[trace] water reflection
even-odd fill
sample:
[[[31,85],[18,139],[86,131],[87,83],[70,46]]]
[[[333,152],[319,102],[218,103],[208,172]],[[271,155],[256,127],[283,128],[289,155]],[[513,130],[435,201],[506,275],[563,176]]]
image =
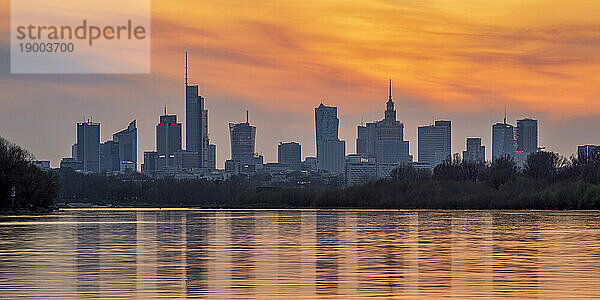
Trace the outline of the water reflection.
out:
[[[0,298],[140,298],[274,298],[306,299],[338,296],[343,298],[380,297],[390,298],[439,297],[451,296],[459,298],[512,296],[517,297],[588,298],[600,295],[600,213],[594,212],[410,211],[356,211],[274,210],[268,211],[210,210],[68,210],[49,216],[0,217]]]

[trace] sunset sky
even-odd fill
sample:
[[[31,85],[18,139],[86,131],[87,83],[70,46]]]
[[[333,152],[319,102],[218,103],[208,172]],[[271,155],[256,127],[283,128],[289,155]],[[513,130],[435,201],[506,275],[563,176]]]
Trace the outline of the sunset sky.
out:
[[[90,116],[101,123],[102,140],[108,139],[135,117],[139,127],[138,162],[142,164],[142,152],[155,150],[155,126],[164,104],[184,122],[184,52],[190,50],[190,81],[199,84],[209,110],[209,130],[211,143],[217,144],[217,161],[220,168],[230,152],[227,123],[242,121],[248,108],[251,123],[257,127],[257,152],[263,153],[267,162],[276,161],[276,144],[281,141],[299,141],[302,145],[303,156],[315,156],[314,109],[320,102],[337,106],[341,121],[340,138],[347,141],[347,153],[355,152],[356,127],[360,122],[382,119],[387,97],[387,80],[393,79],[393,93],[399,119],[405,123],[405,136],[410,142],[410,153],[417,158],[417,126],[430,124],[433,118],[453,120],[453,153],[465,150],[465,137],[483,137],[488,159],[491,155],[491,124],[502,120],[505,107],[513,124],[517,118],[528,117],[539,119],[540,145],[567,156],[574,153],[578,144],[600,144],[600,1],[517,0],[331,1],[232,1],[228,0],[182,1],[152,0],[152,74],[145,75],[11,75],[9,52],[9,0],[0,0],[0,135],[29,149],[37,158],[49,160],[57,167],[61,157],[70,156],[70,146],[75,142],[75,123]]]

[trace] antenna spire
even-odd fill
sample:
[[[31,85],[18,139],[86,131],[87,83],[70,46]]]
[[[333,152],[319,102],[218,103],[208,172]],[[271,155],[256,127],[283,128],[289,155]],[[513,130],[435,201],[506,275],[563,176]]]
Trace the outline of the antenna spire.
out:
[[[508,123],[507,122],[507,111],[505,107],[504,121],[504,124]]]
[[[187,87],[188,83],[188,51],[186,48],[185,55],[185,84]]]
[[[389,79],[389,100],[392,100],[392,81],[393,80]]]
[[[246,114],[246,123],[249,123],[249,113],[247,109]]]
[[[167,106],[165,103],[164,108],[164,115],[167,115]]]

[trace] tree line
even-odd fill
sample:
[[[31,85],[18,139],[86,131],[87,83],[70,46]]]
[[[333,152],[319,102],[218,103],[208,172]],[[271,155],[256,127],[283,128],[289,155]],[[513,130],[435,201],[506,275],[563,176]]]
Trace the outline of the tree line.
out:
[[[346,188],[339,188],[339,183],[310,175],[296,174],[290,182],[265,184],[271,178],[264,174],[251,177],[234,176],[226,180],[212,181],[203,179],[181,180],[170,178],[154,179],[135,172],[112,176],[101,174],[84,174],[68,169],[45,171],[33,165],[33,156],[22,148],[0,137],[0,211],[39,211],[55,208],[57,199],[64,203],[80,202],[100,205],[109,204],[125,206],[257,208],[421,208],[462,209],[600,209],[600,154],[594,153],[585,157],[567,159],[553,152],[541,151],[529,155],[523,167],[519,168],[511,157],[505,156],[488,163],[475,163],[463,161],[456,155],[431,170],[415,168],[409,165],[401,165],[392,171],[390,178],[376,180]]]
[[[55,207],[55,202],[58,196],[60,190],[60,186],[58,176],[54,172],[42,170],[33,164],[33,156],[28,152],[19,146],[8,141],[0,136],[0,211],[46,211]]]
[[[474,163],[461,160],[457,155],[430,170],[416,169],[409,165],[403,165],[391,171],[391,178],[377,180],[344,189],[317,191],[302,189],[282,189],[255,193],[238,198],[234,206],[245,207],[280,207],[289,208],[300,207],[397,208],[450,209],[600,209],[600,155],[594,153],[588,157],[567,159],[553,152],[541,151],[529,155],[523,167],[519,168],[511,157],[507,156],[499,158],[490,163]]]

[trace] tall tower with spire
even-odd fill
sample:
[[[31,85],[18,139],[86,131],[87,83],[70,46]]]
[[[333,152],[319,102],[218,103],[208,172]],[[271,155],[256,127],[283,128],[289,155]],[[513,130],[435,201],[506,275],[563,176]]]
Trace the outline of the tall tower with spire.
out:
[[[399,163],[407,163],[412,162],[412,157],[409,153],[409,142],[404,140],[403,131],[405,125],[397,120],[395,107],[392,96],[392,82],[390,78],[389,85],[388,100],[386,104],[385,116],[383,120],[373,122],[358,126],[357,130],[358,136],[356,143],[356,152],[363,157],[374,160],[377,164],[390,165],[396,165]]]
[[[205,109],[205,100],[199,93],[199,89],[198,85],[189,85],[188,80],[188,51],[186,50],[185,60],[186,66],[185,66],[186,114],[186,133],[186,151],[198,152],[199,160],[198,168],[202,168],[208,165],[208,147],[209,143],[208,134],[208,110]]]
[[[387,103],[387,107],[385,113],[385,121],[389,123],[397,121],[396,120],[396,111],[394,108],[394,104],[392,96],[392,81],[390,78],[389,83],[389,98]]]

